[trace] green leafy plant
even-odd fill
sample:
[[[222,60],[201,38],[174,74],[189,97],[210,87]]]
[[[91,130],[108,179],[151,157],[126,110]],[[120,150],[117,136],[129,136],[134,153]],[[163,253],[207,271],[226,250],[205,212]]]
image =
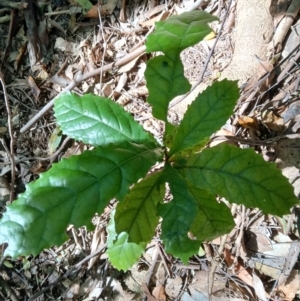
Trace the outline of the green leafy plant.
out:
[[[96,213],[100,214],[114,197],[119,202],[108,226],[108,258],[116,268],[126,270],[137,261],[154,235],[161,217],[161,239],[167,251],[187,262],[190,256],[197,253],[202,242],[229,232],[235,225],[229,209],[224,203],[216,201],[216,195],[226,198],[230,202],[259,208],[265,213],[280,215],[288,213],[291,206],[298,202],[292,187],[274,164],[265,162],[252,148],[244,150],[223,143],[211,148],[204,147],[210,136],[224,124],[231,114],[239,95],[237,83],[225,80],[214,83],[194,99],[179,125],[173,125],[167,121],[168,105],[173,98],[189,91],[190,85],[184,75],[179,52],[201,40],[212,31],[207,24],[217,19],[207,13],[196,11],[172,17],[156,24],[157,30],[149,36],[146,44],[147,52],[159,51],[164,53],[148,61],[145,75],[149,92],[148,102],[152,105],[154,116],[166,123],[163,141],[159,142],[131,117],[122,107],[108,99],[88,94],[81,97],[71,93],[62,94],[57,100],[53,109],[62,133],[95,147],[78,156],[74,156],[55,164],[36,181],[27,185],[27,189],[16,201],[9,205],[0,222],[0,243],[9,243],[4,253],[13,257],[30,254],[36,255],[45,248],[63,243],[67,238],[65,230],[70,223],[77,227],[85,225],[92,230],[91,218]],[[172,201],[164,202],[166,182],[170,190]],[[160,167],[152,169],[158,162]]]

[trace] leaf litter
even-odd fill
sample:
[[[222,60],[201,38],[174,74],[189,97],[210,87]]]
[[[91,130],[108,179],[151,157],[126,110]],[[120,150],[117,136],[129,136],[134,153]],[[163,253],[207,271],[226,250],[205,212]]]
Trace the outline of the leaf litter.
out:
[[[298,256],[299,252],[299,211],[296,205],[290,215],[280,218],[270,215],[266,216],[256,210],[233,205],[231,209],[236,225],[235,229],[228,234],[203,245],[205,253],[191,257],[187,266],[165,253],[158,239],[154,238],[139,263],[126,273],[115,270],[107,263],[106,244],[106,228],[110,212],[114,206],[113,200],[103,215],[94,217],[95,231],[89,232],[84,228],[76,229],[70,225],[67,232],[71,239],[59,248],[55,247],[41,252],[38,256],[17,259],[3,258],[0,273],[0,295],[3,300],[57,300],[142,300],[144,296],[149,300],[294,300],[299,294]],[[27,132],[20,134],[20,129],[48,102],[79,76],[111,63],[143,44],[146,35],[151,32],[155,21],[164,19],[169,15],[188,9],[195,2],[190,0],[169,2],[148,0],[140,1],[103,1],[100,12],[94,3],[89,12],[75,2],[54,1],[45,5],[39,24],[47,24],[38,35],[39,39],[47,48],[37,49],[34,30],[25,31],[26,25],[21,23],[11,44],[13,51],[8,55],[4,38],[0,42],[2,58],[7,55],[4,66],[7,86],[12,108],[12,123],[15,131],[16,165],[16,193],[24,191],[25,184],[32,181],[60,157],[82,152],[88,146],[72,141],[56,152],[48,146],[49,140],[55,129],[55,120],[51,112],[43,115],[42,119]],[[253,146],[268,161],[275,161],[294,186],[299,197],[299,105],[298,101],[299,71],[295,62],[299,55],[299,38],[287,23],[279,17],[280,13],[291,10],[294,15],[299,9],[292,0],[291,5],[273,12],[274,24],[282,24],[275,36],[275,51],[283,46],[283,58],[277,59],[276,55],[261,63],[256,73],[241,89],[241,95],[233,115],[216,138],[245,147]],[[160,140],[163,125],[152,117],[149,105],[145,101],[147,91],[143,75],[147,56],[141,53],[131,59],[119,69],[103,72],[78,83],[74,91],[78,93],[93,93],[112,98],[123,105],[129,113]],[[220,39],[206,70],[203,82],[199,87],[202,91],[208,83],[217,78],[232,58],[231,43],[239,43],[234,38],[235,25],[232,21],[235,9],[234,3],[225,24],[225,32]],[[187,77],[192,84],[198,81],[217,36],[212,35],[208,40],[188,49],[182,57]],[[9,159],[9,138],[6,108],[2,103],[0,119],[1,136],[0,151],[1,165],[0,200],[3,208],[8,200],[11,167]],[[230,1],[225,1],[222,6],[219,1],[197,2],[200,7],[220,17],[222,21]],[[169,118],[175,123],[182,118],[186,106],[193,98],[178,103],[183,105],[171,110]],[[17,22],[13,17],[0,21],[0,34],[4,37],[8,32],[9,22]],[[95,257],[91,258],[86,257],[99,249],[103,250]],[[285,46],[281,45],[288,32],[289,37]],[[212,25],[217,34],[220,29],[219,25]],[[28,50],[30,58],[26,52],[26,40],[30,43]],[[33,23],[26,18],[27,27]],[[270,43],[270,53],[274,48],[274,44]],[[97,17],[102,16],[101,24]]]

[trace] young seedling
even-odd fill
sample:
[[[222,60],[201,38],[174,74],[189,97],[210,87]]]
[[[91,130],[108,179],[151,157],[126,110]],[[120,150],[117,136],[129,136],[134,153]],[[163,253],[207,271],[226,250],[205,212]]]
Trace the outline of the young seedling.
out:
[[[45,248],[61,244],[68,239],[65,230],[69,224],[79,227],[85,225],[92,230],[91,219],[95,213],[101,214],[114,197],[119,202],[108,226],[108,253],[110,261],[116,268],[126,270],[138,260],[153,237],[160,218],[162,218],[160,237],[166,250],[186,263],[191,255],[197,253],[202,242],[229,232],[235,225],[229,209],[224,203],[217,202],[216,196],[224,197],[227,201],[261,209],[265,213],[280,215],[287,214],[292,206],[298,203],[291,185],[273,163],[267,163],[252,149],[243,149],[223,143],[211,148],[204,147],[210,136],[222,126],[231,115],[240,93],[236,82],[225,80],[215,82],[196,98],[188,109],[179,125],[173,125],[167,121],[168,106],[172,99],[189,91],[191,87],[184,75],[184,69],[180,57],[181,51],[201,41],[211,30],[208,23],[217,19],[205,12],[193,11],[156,23],[156,31],[148,37],[146,44],[147,52],[159,51],[164,53],[148,61],[145,75],[149,92],[148,102],[152,105],[154,117],[165,122],[164,140],[160,143],[140,125],[119,105],[108,99],[89,94],[80,97],[72,93],[63,94],[57,99],[54,109],[58,124],[64,134],[93,146],[94,149],[56,163],[36,181],[28,184],[25,192],[19,195],[18,199],[8,206],[0,221],[0,243],[8,243],[5,254],[14,257],[31,254],[36,255]],[[166,182],[172,196],[171,202],[164,202]],[[164,167],[149,173],[159,161]]]

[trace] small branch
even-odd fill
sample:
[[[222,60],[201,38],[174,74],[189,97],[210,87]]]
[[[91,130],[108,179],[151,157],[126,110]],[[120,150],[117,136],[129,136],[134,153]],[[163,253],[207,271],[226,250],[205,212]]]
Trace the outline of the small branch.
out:
[[[10,200],[10,204],[14,199],[14,194],[15,174],[15,164],[14,145],[13,127],[12,125],[11,110],[9,104],[8,97],[3,75],[1,71],[0,73],[0,81],[2,85],[4,94],[5,103],[7,111],[8,116],[7,119],[8,127],[10,138],[10,150],[9,154],[11,163],[11,183]]]

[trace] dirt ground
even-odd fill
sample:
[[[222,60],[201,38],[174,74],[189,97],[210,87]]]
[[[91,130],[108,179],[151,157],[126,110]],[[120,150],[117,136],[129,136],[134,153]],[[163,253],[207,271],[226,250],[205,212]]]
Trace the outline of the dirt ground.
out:
[[[1,211],[24,191],[26,184],[35,180],[54,163],[69,156],[79,154],[89,146],[70,140],[63,142],[58,133],[52,109],[54,98],[64,91],[75,91],[80,94],[92,93],[110,98],[121,105],[155,137],[160,138],[164,124],[152,117],[150,106],[146,103],[147,91],[144,75],[146,63],[150,56],[141,50],[147,35],[153,31],[155,22],[186,11],[201,9],[219,17],[220,22],[212,22],[213,35],[182,53],[186,76],[193,86],[192,92],[172,101],[170,105],[169,120],[175,123],[181,120],[187,107],[199,92],[216,80],[226,78],[237,80],[240,88],[240,97],[232,116],[211,140],[211,145],[225,140],[242,148],[252,147],[267,161],[275,162],[294,187],[296,196],[300,199],[300,152],[299,47],[300,43],[299,0],[209,0],[205,1],[185,0],[164,1],[152,0],[124,1],[120,0],[94,1],[92,9],[86,10],[74,0],[30,0],[19,2],[6,0],[0,2],[0,99],[0,199]],[[66,230],[70,239],[61,246],[55,246],[37,255],[13,259],[0,256],[0,300],[86,300],[186,300],[298,300],[300,292],[299,257],[299,209],[296,205],[284,218],[263,214],[257,209],[248,209],[243,206],[231,205],[236,227],[228,234],[210,242],[205,242],[198,254],[192,257],[187,265],[165,253],[161,241],[155,237],[139,262],[126,272],[115,270],[108,261],[105,246],[107,237],[106,228],[114,202],[112,202],[103,215],[94,217],[95,231],[89,231],[84,227],[77,229],[71,226]]]

